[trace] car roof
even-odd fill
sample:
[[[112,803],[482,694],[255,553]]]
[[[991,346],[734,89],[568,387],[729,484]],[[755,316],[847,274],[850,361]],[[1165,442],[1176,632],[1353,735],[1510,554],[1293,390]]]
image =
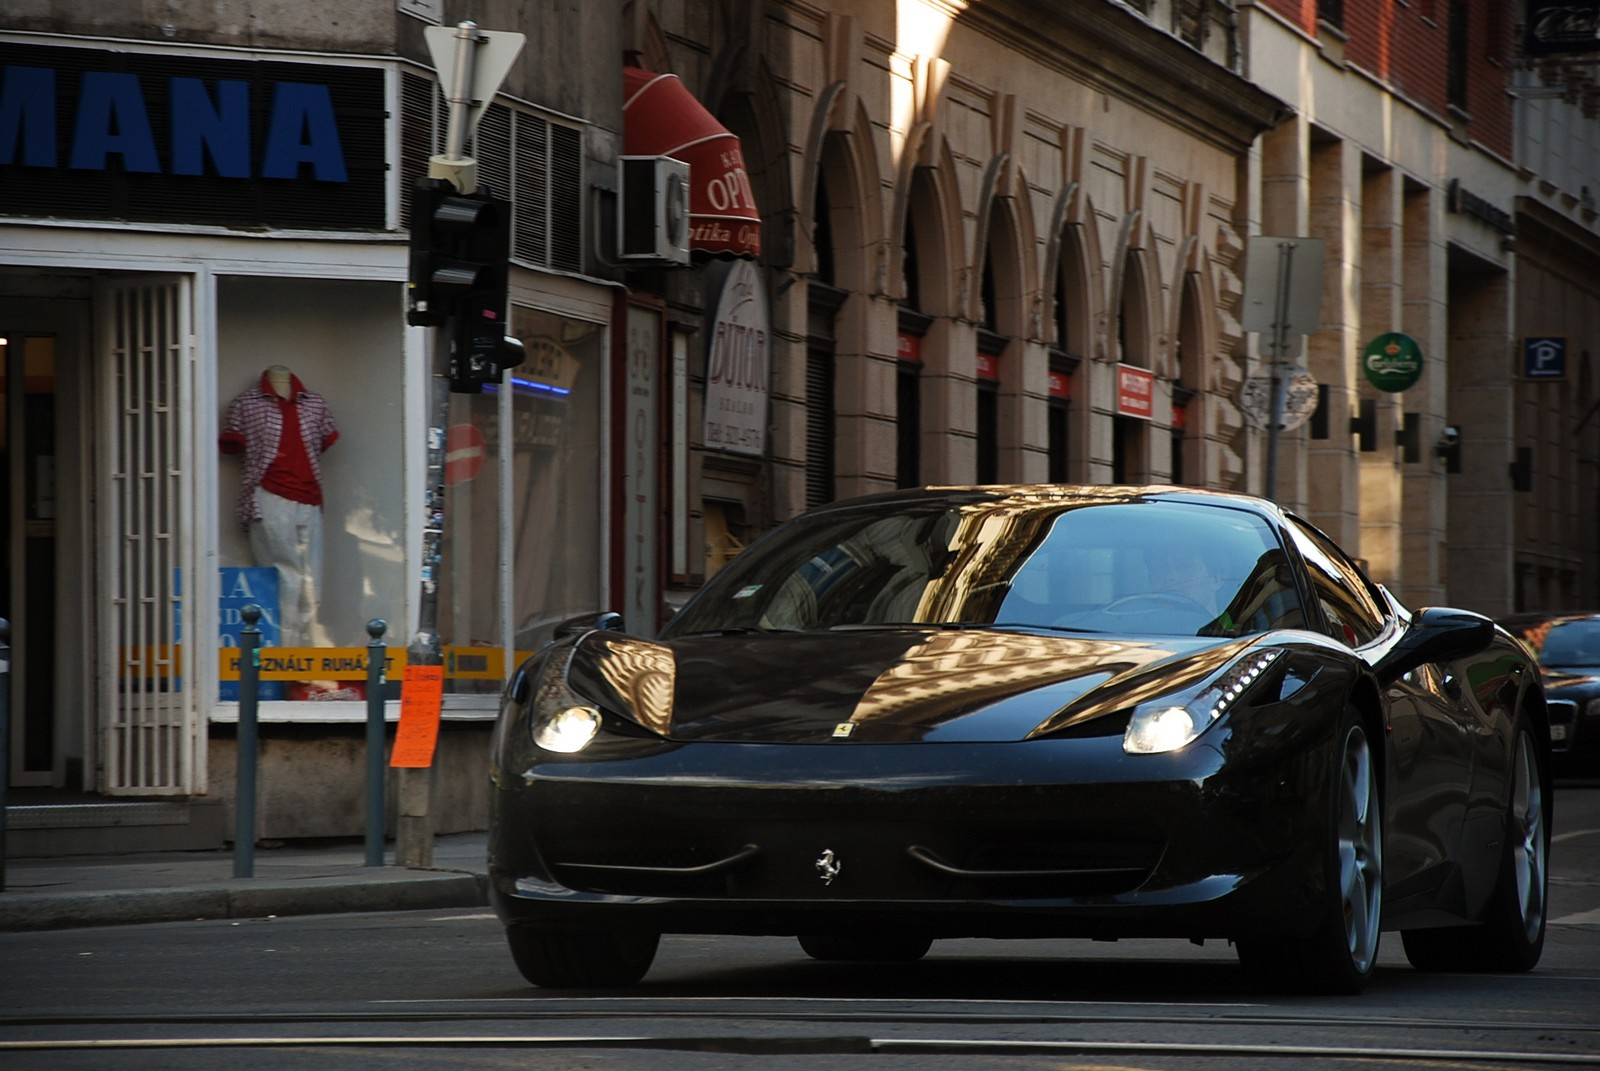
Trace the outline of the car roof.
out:
[[[1161,501],[1221,506],[1250,510],[1281,521],[1284,513],[1276,503],[1256,496],[1177,485],[1148,485],[999,484],[995,485],[933,485],[882,492],[838,501],[816,508],[823,511],[865,506],[941,502],[957,505],[985,502],[1003,505],[1007,502],[1024,505],[1052,502],[1075,505]]]

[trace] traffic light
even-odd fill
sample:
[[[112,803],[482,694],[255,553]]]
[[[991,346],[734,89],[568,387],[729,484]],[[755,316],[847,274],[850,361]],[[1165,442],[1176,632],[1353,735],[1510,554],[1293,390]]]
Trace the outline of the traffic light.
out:
[[[519,339],[508,335],[503,292],[498,306],[493,305],[493,294],[485,289],[470,292],[459,304],[451,335],[451,353],[449,366],[450,390],[454,393],[481,393],[484,384],[500,382],[505,371],[522,363],[525,348]]]
[[[481,194],[460,194],[447,180],[422,178],[413,185],[409,270],[407,323],[413,326],[440,326],[446,324],[470,295],[478,308],[496,310],[502,322],[505,314],[510,236],[510,203]]]

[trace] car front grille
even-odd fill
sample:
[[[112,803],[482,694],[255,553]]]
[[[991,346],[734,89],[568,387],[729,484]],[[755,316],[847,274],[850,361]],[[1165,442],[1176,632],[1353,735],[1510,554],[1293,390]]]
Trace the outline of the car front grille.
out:
[[[540,826],[540,854],[558,881],[574,890],[608,895],[785,901],[855,899],[937,900],[1046,899],[1114,895],[1139,888],[1162,858],[1167,841],[1159,828],[1133,818],[1096,816],[1054,821],[1020,820],[1019,790],[1005,789],[983,807],[959,809],[928,806],[918,815],[916,804],[897,799],[855,809],[809,799],[805,808],[772,799],[767,807],[734,810],[708,806],[641,806],[624,815],[606,808],[564,807],[565,821]]]

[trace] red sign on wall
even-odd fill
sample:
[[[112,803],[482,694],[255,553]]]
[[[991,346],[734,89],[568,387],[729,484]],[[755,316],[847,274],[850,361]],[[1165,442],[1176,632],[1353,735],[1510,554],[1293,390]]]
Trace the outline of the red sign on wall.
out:
[[[1048,375],[1050,397],[1065,398],[1071,398],[1071,379],[1069,375],[1063,372],[1050,371]]]
[[[981,380],[995,382],[999,381],[998,364],[998,358],[994,355],[980,351],[977,355],[976,368],[977,377]]]
[[[922,360],[920,350],[921,337],[917,335],[904,332],[900,332],[897,337],[897,358],[911,363],[920,364]]]
[[[1154,376],[1152,371],[1124,364],[1117,364],[1116,414],[1124,416],[1150,420],[1153,414]]]

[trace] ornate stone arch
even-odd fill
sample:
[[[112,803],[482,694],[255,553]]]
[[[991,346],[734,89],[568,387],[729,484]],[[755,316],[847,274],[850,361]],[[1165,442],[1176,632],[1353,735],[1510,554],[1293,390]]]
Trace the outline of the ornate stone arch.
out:
[[[1002,153],[994,157],[986,170],[978,208],[972,272],[979,279],[990,256],[996,218],[1004,221],[1004,263],[991,265],[995,273],[997,297],[1001,307],[995,311],[1000,333],[1011,338],[1042,338],[1042,297],[1039,285],[1040,272],[1034,253],[1037,243],[1025,176],[1018,167],[1008,165],[1008,155]],[[975,287],[969,297],[966,314],[974,323],[982,321],[981,288]]]
[[[903,299],[904,246],[908,221],[915,221],[920,256],[926,263],[916,266],[922,292],[922,312],[937,316],[962,316],[970,289],[968,262],[963,250],[959,187],[953,157],[947,143],[931,144],[935,136],[931,123],[919,123],[904,147],[892,213],[888,290],[895,299]],[[931,166],[918,163],[925,155],[935,161]]]
[[[1120,251],[1113,263],[1115,290],[1107,309],[1108,327],[1108,355],[1115,355],[1118,360],[1155,370],[1160,359],[1158,333],[1160,298],[1153,259],[1148,250],[1119,243]]]
[[[873,150],[870,118],[861,102],[846,95],[843,82],[827,86],[819,101],[808,132],[795,210],[797,222],[795,269],[802,274],[816,271],[814,207],[820,183],[826,183],[835,230],[834,247],[839,285],[847,290],[869,292],[885,290],[884,246],[886,239],[876,154]],[[852,256],[840,259],[843,248],[838,237],[847,228],[860,236]]]

